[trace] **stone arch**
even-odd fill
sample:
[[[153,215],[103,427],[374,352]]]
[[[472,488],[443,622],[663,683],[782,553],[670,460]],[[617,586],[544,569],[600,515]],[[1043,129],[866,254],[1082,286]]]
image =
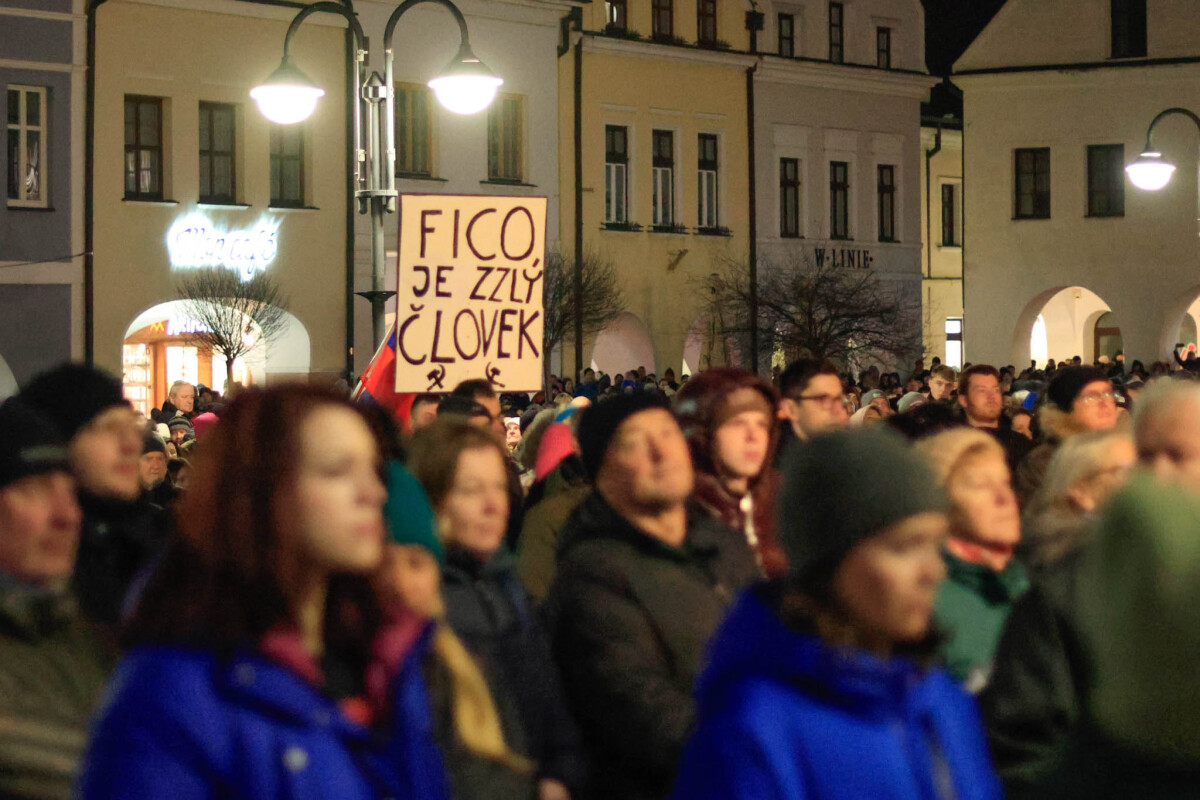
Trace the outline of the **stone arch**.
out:
[[[1159,350],[1169,354],[1177,342],[1190,343],[1182,334],[1186,317],[1191,319],[1191,327],[1200,332],[1200,285],[1192,285],[1175,294],[1164,315],[1162,329],[1159,335]]]
[[[648,328],[641,318],[631,312],[625,311],[598,334],[593,345],[590,366],[607,374],[623,373],[640,366],[645,366],[648,373],[657,373],[655,362],[655,350]]]
[[[1013,365],[1025,365],[1030,361],[1031,339],[1035,324],[1040,317],[1044,323],[1048,357],[1057,361],[1079,355],[1085,363],[1091,363],[1095,356],[1093,338],[1096,323],[1104,314],[1112,311],[1111,306],[1096,293],[1082,286],[1057,286],[1036,294],[1024,307],[1016,320],[1011,346]]]

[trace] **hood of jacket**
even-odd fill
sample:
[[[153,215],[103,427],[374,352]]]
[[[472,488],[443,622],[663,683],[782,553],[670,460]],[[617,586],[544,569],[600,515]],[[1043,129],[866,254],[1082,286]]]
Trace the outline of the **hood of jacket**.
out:
[[[783,622],[775,609],[782,588],[777,584],[763,584],[743,592],[716,633],[710,646],[708,665],[698,682],[698,693],[703,704],[707,695],[721,692],[730,685],[755,677],[795,686],[855,713],[875,719],[904,713],[917,689],[925,682],[928,674],[913,660],[903,657],[882,658],[859,649],[831,646],[814,634],[795,631]]]

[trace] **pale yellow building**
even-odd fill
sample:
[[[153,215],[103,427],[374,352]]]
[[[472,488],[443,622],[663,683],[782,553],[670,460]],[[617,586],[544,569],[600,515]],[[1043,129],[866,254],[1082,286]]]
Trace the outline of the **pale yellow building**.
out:
[[[345,22],[332,15],[315,15],[298,31],[292,53],[293,61],[327,91],[311,119],[285,130],[266,121],[247,94],[279,65],[285,32],[297,9],[223,0],[186,4],[156,0],[110,0],[96,9],[96,31],[93,156],[94,363],[125,376],[127,393],[141,409],[161,404],[171,380],[181,379],[221,385],[225,367],[184,346],[184,333],[192,324],[176,301],[178,281],[196,266],[220,266],[248,275],[261,270],[272,276],[290,301],[287,330],[271,348],[258,347],[234,368],[236,379],[261,384],[284,376],[334,380],[348,368],[351,343],[347,334],[347,139]]]
[[[587,256],[612,261],[619,269],[627,310],[618,321],[584,346],[584,361],[612,374],[641,366],[660,375],[670,366],[678,374],[701,368],[701,363],[685,364],[685,343],[697,340],[705,324],[702,282],[728,260],[745,261],[749,250],[747,70],[756,60],[743,52],[749,47],[742,6],[730,3],[647,2],[595,3],[586,7],[559,62],[561,219],[562,252],[572,254],[575,240],[574,98],[577,63],[581,85],[582,241]],[[565,343],[562,370],[573,371],[573,344]],[[692,347],[696,360],[703,347]]]
[[[964,362],[962,344],[963,314],[963,197],[962,164],[963,140],[960,120],[951,119],[925,119],[922,126],[921,139],[925,170],[921,183],[922,271],[922,311],[923,342],[926,360],[937,357],[944,363],[959,370]]]

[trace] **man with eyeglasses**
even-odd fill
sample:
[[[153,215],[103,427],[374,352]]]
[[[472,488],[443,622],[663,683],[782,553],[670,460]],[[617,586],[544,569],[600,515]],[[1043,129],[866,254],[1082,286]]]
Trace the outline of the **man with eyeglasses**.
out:
[[[142,429],[137,416],[124,395],[120,381],[108,373],[80,364],[64,364],[34,378],[19,394],[21,401],[51,422],[67,442],[71,471],[76,481],[83,520],[77,560],[72,583],[83,613],[92,622],[115,629],[128,591],[136,576],[156,557],[166,535],[167,518],[163,510],[143,497],[139,477],[139,463],[143,448]]]
[[[801,441],[807,441],[822,433],[846,426],[849,421],[841,379],[833,362],[814,359],[800,359],[789,365],[780,376],[779,385],[781,396],[779,416],[788,422],[794,436]]]
[[[1052,457],[1063,440],[1079,433],[1113,428],[1118,421],[1115,393],[1105,371],[1096,367],[1070,366],[1059,370],[1047,386],[1038,418],[1045,441],[1024,457],[1017,470],[1014,483],[1022,507],[1041,484]]]

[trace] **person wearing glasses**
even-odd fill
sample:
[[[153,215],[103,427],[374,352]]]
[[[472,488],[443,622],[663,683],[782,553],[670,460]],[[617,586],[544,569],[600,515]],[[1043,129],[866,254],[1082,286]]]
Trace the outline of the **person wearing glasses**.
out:
[[[1059,446],[1070,436],[1089,431],[1112,429],[1118,422],[1116,399],[1112,384],[1103,370],[1095,367],[1071,366],[1059,370],[1047,386],[1037,418],[1045,440],[1024,458],[1017,469],[1014,484],[1020,504],[1025,507],[1033,494],[1042,484],[1050,462]]]
[[[845,404],[842,383],[835,365],[828,361],[813,359],[801,359],[789,365],[780,376],[779,384],[781,399],[779,414],[782,420],[786,420],[795,438],[801,441],[807,441],[824,432],[844,427],[849,423],[849,414]]]

